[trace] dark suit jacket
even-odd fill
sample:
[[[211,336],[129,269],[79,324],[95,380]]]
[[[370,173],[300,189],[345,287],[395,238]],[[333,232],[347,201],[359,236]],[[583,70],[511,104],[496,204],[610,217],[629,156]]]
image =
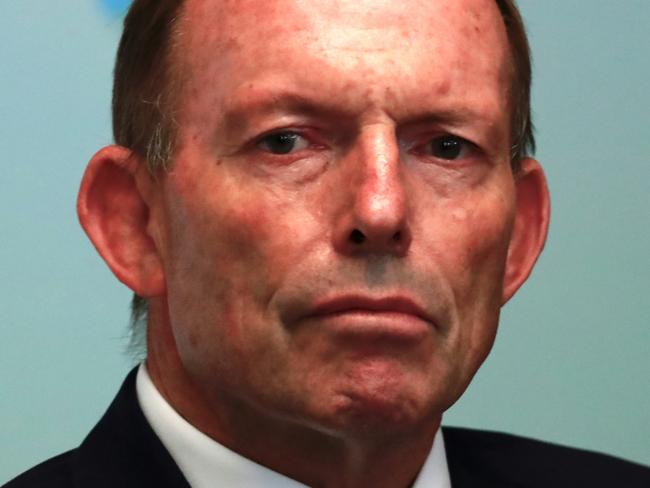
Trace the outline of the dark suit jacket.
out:
[[[458,428],[442,428],[452,484],[453,488],[480,487],[638,487],[650,488],[650,469],[605,455],[563,447],[509,435]],[[117,396],[103,417],[79,447],[55,457],[33,468],[5,485],[6,488],[58,487],[95,488],[113,487],[126,488],[144,487],[171,488],[190,487],[180,471],[147,422],[137,402],[135,384],[136,372],[135,368],[127,377]]]

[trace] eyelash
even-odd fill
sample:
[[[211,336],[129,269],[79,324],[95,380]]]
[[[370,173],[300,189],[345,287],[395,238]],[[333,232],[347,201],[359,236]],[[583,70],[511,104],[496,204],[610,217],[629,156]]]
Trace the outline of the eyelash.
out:
[[[439,161],[444,161],[448,164],[464,160],[474,155],[480,149],[475,144],[459,136],[451,134],[442,134],[428,138],[425,143],[414,146],[410,152],[420,155],[421,154],[435,159]],[[303,150],[311,148],[324,147],[313,142],[312,138],[307,136],[303,130],[295,129],[278,129],[262,135],[255,139],[253,146],[275,157],[288,157]],[[287,135],[290,141],[293,138],[291,146],[286,152],[273,152],[270,147],[264,148],[263,144],[267,143],[272,143],[271,138],[275,137],[280,138]],[[302,139],[304,142],[304,147],[294,150],[295,144],[297,139]],[[451,152],[445,156],[439,153],[446,150]],[[440,144],[436,149],[435,144]],[[447,148],[441,146],[447,144]],[[435,154],[437,148],[439,154]],[[457,149],[454,145],[460,146]]]
[[[302,132],[297,130],[286,129],[284,130],[277,130],[263,135],[256,139],[255,144],[256,147],[265,150],[261,147],[265,142],[272,143],[271,138],[275,137],[279,139],[284,136],[288,136],[289,140],[293,136],[293,143],[295,146],[295,139],[300,138],[304,140],[306,145],[305,149],[314,145]],[[292,153],[293,149],[293,144],[287,153],[277,152],[277,153],[267,149],[266,152],[278,156],[284,156]],[[280,142],[279,140],[274,142]]]
[[[462,137],[451,134],[442,134],[427,138],[425,143],[415,146],[413,152],[423,154],[436,159],[450,162],[463,160],[475,154],[478,150],[478,146]],[[458,154],[453,157],[445,157],[439,153],[435,154],[436,149],[441,151],[448,150],[454,155],[457,149]],[[436,144],[451,144],[451,146],[446,148],[442,147],[435,147]],[[453,147],[454,144],[459,147]]]

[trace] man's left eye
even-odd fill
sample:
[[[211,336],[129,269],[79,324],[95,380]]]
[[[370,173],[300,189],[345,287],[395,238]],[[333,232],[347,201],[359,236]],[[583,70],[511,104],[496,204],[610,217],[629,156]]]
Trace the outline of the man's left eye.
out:
[[[305,149],[309,146],[309,142],[304,137],[297,133],[287,131],[285,132],[280,132],[268,135],[262,138],[258,143],[258,147],[273,154],[282,155]]]
[[[431,155],[439,159],[448,160],[454,160],[464,158],[471,149],[471,143],[459,137],[448,135],[433,138],[429,145],[428,149]]]

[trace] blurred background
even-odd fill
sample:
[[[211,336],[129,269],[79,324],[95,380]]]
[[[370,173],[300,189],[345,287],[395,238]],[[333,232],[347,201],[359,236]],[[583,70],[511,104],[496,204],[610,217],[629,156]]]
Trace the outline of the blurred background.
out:
[[[540,159],[546,168],[553,199],[553,219],[547,248],[529,282],[505,308],[495,348],[466,394],[445,416],[445,423],[504,431],[600,451],[650,465],[650,133],[649,46],[650,3],[645,0],[570,2],[563,0],[519,0],[530,34],[535,66],[533,103]],[[98,148],[111,142],[110,103],[112,67],[126,1],[70,0],[58,2],[22,0],[0,2],[0,169],[0,484],[41,460],[78,445],[109,404],[134,360],[126,353],[130,292],[116,281],[82,233],[74,213],[77,188],[87,160]]]

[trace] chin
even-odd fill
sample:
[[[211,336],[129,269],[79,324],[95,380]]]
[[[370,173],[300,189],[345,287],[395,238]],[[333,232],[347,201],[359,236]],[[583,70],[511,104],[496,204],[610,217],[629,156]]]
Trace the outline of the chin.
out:
[[[412,379],[380,376],[339,386],[328,399],[324,398],[323,406],[328,405],[321,413],[327,426],[341,435],[380,437],[386,435],[406,434],[426,424],[433,424],[439,421],[442,410],[437,409],[438,403],[431,395],[431,386],[418,383]]]
[[[405,398],[388,398],[351,395],[343,398],[333,417],[331,426],[341,437],[368,438],[381,438],[408,435],[420,429],[425,425],[434,425],[440,418],[424,404],[413,399]]]

